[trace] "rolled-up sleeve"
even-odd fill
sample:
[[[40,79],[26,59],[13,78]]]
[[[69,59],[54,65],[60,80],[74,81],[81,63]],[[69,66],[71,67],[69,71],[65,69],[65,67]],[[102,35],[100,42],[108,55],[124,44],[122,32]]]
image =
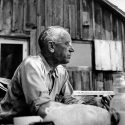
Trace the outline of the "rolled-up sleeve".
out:
[[[22,65],[20,71],[21,69],[21,79],[22,87],[24,94],[26,102],[30,107],[31,108],[31,112],[36,113],[41,105],[46,103],[50,101],[51,99],[49,95],[48,90],[46,86],[45,81],[46,81],[44,76],[45,74],[43,70],[42,69],[42,65],[37,61],[30,61],[30,59],[25,61],[24,62]]]

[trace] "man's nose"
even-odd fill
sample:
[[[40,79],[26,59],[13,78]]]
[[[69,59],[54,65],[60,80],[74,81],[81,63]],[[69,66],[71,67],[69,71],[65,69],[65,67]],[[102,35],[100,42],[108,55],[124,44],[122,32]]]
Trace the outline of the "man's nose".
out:
[[[72,52],[74,52],[75,51],[73,47],[71,45],[69,51]]]

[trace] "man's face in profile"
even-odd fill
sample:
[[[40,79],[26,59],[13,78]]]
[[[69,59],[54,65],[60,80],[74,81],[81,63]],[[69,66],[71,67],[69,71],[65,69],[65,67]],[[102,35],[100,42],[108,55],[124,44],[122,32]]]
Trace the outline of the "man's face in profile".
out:
[[[74,50],[72,46],[72,41],[70,36],[67,32],[63,34],[64,35],[60,37],[57,42],[55,42],[54,54],[55,60],[59,62],[59,64],[65,64],[69,63],[71,57],[71,53],[75,51]]]

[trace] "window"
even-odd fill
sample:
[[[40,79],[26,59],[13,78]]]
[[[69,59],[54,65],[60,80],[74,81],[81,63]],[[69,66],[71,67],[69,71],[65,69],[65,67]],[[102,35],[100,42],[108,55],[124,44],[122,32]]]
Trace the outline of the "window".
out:
[[[72,55],[71,59],[69,64],[67,64],[67,68],[69,73],[69,78],[72,85],[75,91],[76,90],[93,90],[92,85],[92,79],[91,81],[92,77],[91,73],[92,65],[92,44],[89,42],[77,41],[73,41],[73,47],[75,51]]]
[[[90,43],[84,43],[80,44],[79,41],[77,44],[77,41],[73,41],[73,47],[75,51],[72,55],[70,62],[67,66],[72,67],[73,66],[78,67],[79,66],[92,67],[92,57],[91,55],[92,51],[91,53],[92,49],[90,48],[92,48]]]
[[[17,67],[21,62],[24,58],[26,58],[28,54],[28,44],[27,40],[12,39],[8,39],[0,38],[0,77],[11,78],[12,78],[13,74]]]
[[[94,41],[95,53],[95,66],[96,70],[101,70],[106,71],[110,70],[111,71],[123,71],[123,63],[122,42],[120,41],[103,40],[96,40]]]

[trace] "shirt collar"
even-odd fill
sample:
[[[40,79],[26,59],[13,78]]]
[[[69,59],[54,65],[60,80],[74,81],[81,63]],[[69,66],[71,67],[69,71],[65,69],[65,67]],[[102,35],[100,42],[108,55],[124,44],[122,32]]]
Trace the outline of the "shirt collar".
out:
[[[54,76],[58,77],[59,76],[57,68],[57,66],[54,71],[52,69],[47,62],[42,54],[39,54],[42,59],[43,62],[46,68],[47,74],[49,73],[54,74]]]

